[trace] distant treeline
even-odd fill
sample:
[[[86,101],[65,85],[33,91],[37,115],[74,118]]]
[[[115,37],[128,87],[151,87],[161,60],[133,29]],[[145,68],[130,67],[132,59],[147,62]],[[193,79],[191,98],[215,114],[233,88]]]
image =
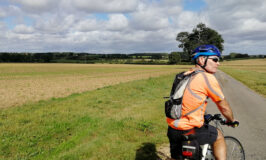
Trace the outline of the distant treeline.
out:
[[[134,64],[190,64],[190,57],[183,52],[171,52],[170,54],[166,53],[145,53],[123,54],[105,54],[85,53],[63,52],[64,53],[59,52],[41,53],[7,53],[2,52],[0,55],[0,62],[18,62],[41,63],[111,63]],[[264,58],[266,55],[253,55],[251,56],[247,54],[236,53],[232,53],[229,55],[223,56],[223,59],[228,60],[252,58]]]
[[[168,53],[144,53],[124,54],[105,54],[85,53],[63,52],[64,53],[59,52],[43,53],[6,53],[2,52],[1,54],[0,52],[0,62],[21,62],[42,63],[164,63],[169,60],[168,59]]]
[[[231,53],[228,55],[223,56],[224,61],[225,60],[236,59],[242,59],[257,58],[265,58],[266,56],[266,55],[251,55],[239,53]]]

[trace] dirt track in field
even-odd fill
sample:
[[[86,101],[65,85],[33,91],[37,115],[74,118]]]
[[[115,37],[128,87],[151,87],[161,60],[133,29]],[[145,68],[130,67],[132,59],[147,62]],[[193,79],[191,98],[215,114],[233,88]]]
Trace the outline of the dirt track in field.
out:
[[[265,153],[266,143],[266,100],[263,96],[259,95],[231,77],[224,73],[219,71],[216,76],[220,83],[223,89],[226,98],[233,110],[235,118],[240,122],[239,127],[235,128],[223,127],[224,135],[228,135],[236,137],[242,144],[244,148],[246,157],[247,160],[261,160],[266,159],[266,151]],[[169,157],[169,150],[168,143],[159,147],[158,148],[158,156],[165,160]],[[219,113],[219,111],[214,103],[210,102],[207,107],[207,112],[212,114]]]

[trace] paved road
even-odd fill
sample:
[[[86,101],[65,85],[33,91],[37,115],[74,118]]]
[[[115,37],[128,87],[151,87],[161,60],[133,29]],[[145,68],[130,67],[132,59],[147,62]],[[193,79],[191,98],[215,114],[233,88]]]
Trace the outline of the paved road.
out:
[[[266,98],[259,95],[231,77],[220,71],[215,74],[223,89],[225,96],[232,108],[236,119],[240,120],[240,126],[234,129],[227,127],[223,127],[226,135],[230,135],[236,137],[240,140],[244,147],[246,154],[246,160],[266,160]],[[207,113],[217,113],[219,112],[215,104],[210,102],[207,107]]]

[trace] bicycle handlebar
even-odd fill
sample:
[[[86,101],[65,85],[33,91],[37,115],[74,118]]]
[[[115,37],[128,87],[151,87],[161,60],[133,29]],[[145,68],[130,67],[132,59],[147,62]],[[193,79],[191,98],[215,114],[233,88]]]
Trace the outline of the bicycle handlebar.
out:
[[[223,124],[228,125],[236,127],[239,126],[239,122],[237,121],[233,121],[235,122],[226,122]]]
[[[207,124],[212,121],[216,120],[220,122],[221,125],[226,125],[230,126],[235,127],[239,126],[239,122],[237,121],[232,122],[228,122],[220,116],[222,115],[220,114],[214,114],[216,115],[206,114],[208,115],[204,115],[205,123]]]

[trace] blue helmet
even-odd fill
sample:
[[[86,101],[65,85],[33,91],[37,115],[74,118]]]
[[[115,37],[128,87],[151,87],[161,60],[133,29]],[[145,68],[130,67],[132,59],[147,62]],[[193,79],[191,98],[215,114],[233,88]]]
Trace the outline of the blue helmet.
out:
[[[216,46],[212,45],[202,45],[198,47],[192,52],[193,57],[192,55],[192,59],[194,59],[194,60],[200,56],[216,56],[220,57],[221,55],[221,54],[219,50]]]

